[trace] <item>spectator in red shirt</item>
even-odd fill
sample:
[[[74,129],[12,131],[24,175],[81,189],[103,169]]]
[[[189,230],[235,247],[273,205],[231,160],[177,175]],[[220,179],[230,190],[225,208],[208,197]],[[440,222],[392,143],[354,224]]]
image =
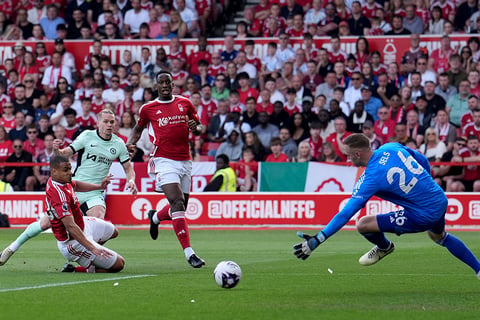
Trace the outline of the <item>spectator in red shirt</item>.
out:
[[[279,137],[275,137],[271,139],[270,145],[270,149],[272,153],[270,155],[269,154],[265,160],[265,162],[290,162],[288,156],[283,153],[282,152],[282,145],[281,140]]]
[[[258,91],[250,86],[249,77],[248,73],[244,72],[240,72],[237,77],[240,88],[238,89],[239,97],[239,102],[243,104],[245,104],[247,98],[249,97],[253,97],[257,99],[259,94]]]
[[[27,128],[27,135],[28,139],[23,143],[24,150],[32,154],[33,159],[35,159],[45,150],[45,146],[43,141],[42,140],[38,138],[38,132],[37,128],[35,124],[30,124]]]
[[[347,126],[346,119],[341,116],[334,118],[334,124],[335,132],[329,135],[326,140],[327,142],[331,142],[334,147],[336,153],[343,161],[347,161],[347,155],[344,154],[344,145],[343,141],[352,133],[346,131]]]
[[[469,191],[480,192],[480,171],[478,166],[475,165],[463,166],[463,172],[461,180],[453,182],[451,186],[451,192],[457,192]],[[459,157],[454,157],[453,161],[457,161],[461,158],[460,162],[465,162],[478,161],[478,155],[480,155],[479,146],[479,138],[476,136],[469,136],[467,139],[467,143],[466,148],[460,150]],[[468,161],[465,160],[468,158]]]

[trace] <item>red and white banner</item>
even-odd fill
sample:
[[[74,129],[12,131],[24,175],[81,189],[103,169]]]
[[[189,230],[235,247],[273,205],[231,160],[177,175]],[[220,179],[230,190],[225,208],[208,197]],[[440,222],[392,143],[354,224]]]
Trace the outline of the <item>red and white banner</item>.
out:
[[[118,64],[122,62],[122,55],[125,50],[131,50],[133,61],[140,61],[141,54],[141,50],[144,46],[150,48],[153,62],[156,58],[156,51],[159,47],[163,47],[169,54],[169,40],[110,40],[102,42],[102,53],[110,57],[113,64]],[[389,37],[377,36],[379,37],[368,37],[369,42],[370,52],[379,51],[382,55],[385,64],[395,61],[400,64],[403,54],[409,49],[410,45],[409,36],[403,36]],[[87,54],[92,51],[92,41],[81,41],[74,40],[65,42],[66,50],[74,54],[77,70],[84,69],[84,59]],[[262,58],[266,55],[268,43],[272,41],[278,41],[278,38],[252,38],[255,42],[255,52],[258,57]],[[428,49],[430,53],[435,49],[439,48],[440,44],[440,36],[430,36],[422,35],[420,45]],[[0,44],[0,61],[2,62],[8,58],[12,58],[14,54],[13,49],[15,42],[11,41],[2,41]],[[452,48],[460,49],[465,46],[470,35],[469,34],[451,35],[451,44]],[[341,43],[342,49],[349,53],[355,53],[355,43],[359,37],[342,37]],[[184,39],[180,41],[187,56],[193,51],[197,50],[197,39]],[[224,46],[224,39],[220,38],[208,39],[209,44],[207,48],[210,52],[223,50]],[[314,38],[314,46],[317,48],[326,47],[328,50],[330,38],[326,37]],[[294,48],[298,48],[302,46],[303,38],[292,38],[290,41]],[[28,50],[33,52],[36,42],[28,41],[23,41]],[[53,41],[44,42],[47,46],[47,52],[52,53],[54,48]],[[243,48],[244,40],[237,40],[235,45],[236,49]]]
[[[319,194],[315,193],[192,193],[186,215],[191,225],[233,226],[238,225],[265,225],[281,227],[296,225],[302,226],[325,225],[346,203],[350,197],[350,193]],[[112,193],[107,195],[107,219],[118,225],[148,225],[147,211],[153,208],[159,210],[168,203],[162,194],[148,193],[143,193],[133,196],[123,193]],[[45,193],[2,193],[0,197],[0,212],[8,214],[11,225],[28,224],[34,221],[45,211],[44,201]],[[446,215],[447,226],[480,226],[480,193],[459,193],[457,194],[448,194],[449,204]],[[373,215],[398,210],[398,207],[387,201],[376,198],[372,198],[362,210],[352,218],[348,225],[353,226],[359,218],[365,215]]]

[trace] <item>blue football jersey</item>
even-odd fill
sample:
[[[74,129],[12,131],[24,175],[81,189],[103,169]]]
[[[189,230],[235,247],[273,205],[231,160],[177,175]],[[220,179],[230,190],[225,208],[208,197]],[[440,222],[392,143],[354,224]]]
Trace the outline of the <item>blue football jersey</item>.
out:
[[[448,202],[446,195],[438,184],[432,178],[430,174],[430,166],[426,157],[420,153],[397,143],[388,143],[374,151],[363,174],[359,178],[354,187],[351,198],[345,206],[330,222],[323,231],[328,238],[335,233],[349,221],[357,211],[364,207],[367,201],[374,195],[403,207],[407,211],[415,214],[415,218],[419,221],[442,216],[446,210]]]

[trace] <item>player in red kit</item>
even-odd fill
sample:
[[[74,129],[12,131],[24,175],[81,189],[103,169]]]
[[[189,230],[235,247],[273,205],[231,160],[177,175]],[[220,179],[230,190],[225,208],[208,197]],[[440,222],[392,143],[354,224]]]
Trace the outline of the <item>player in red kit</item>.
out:
[[[195,268],[201,268],[206,262],[196,255],[190,244],[190,238],[185,216],[190,191],[192,163],[189,145],[189,129],[196,136],[200,135],[202,127],[193,104],[185,97],[172,95],[175,86],[171,72],[162,71],[157,74],[158,92],[158,98],[143,105],[139,111],[139,119],[127,143],[129,150],[134,151],[134,145],[139,139],[145,127],[148,127],[150,139],[154,146],[149,165],[149,173],[155,175],[155,191],[164,193],[169,204],[160,211],[150,210],[148,214],[150,221],[150,235],[154,241],[158,236],[158,225],[163,220],[172,220],[173,228],[178,239],[183,249],[188,263]]]
[[[70,261],[75,261],[89,272],[118,272],[123,269],[125,262],[124,258],[119,255],[114,251],[101,245],[119,234],[114,224],[92,217],[84,217],[80,208],[80,204],[74,191],[80,191],[84,192],[105,189],[110,182],[111,175],[107,177],[99,184],[95,184],[78,181],[72,181],[72,174],[71,165],[68,159],[62,156],[55,156],[50,160],[51,178],[47,181],[46,194],[46,211],[50,221],[52,230],[57,242],[57,246],[64,257]]]

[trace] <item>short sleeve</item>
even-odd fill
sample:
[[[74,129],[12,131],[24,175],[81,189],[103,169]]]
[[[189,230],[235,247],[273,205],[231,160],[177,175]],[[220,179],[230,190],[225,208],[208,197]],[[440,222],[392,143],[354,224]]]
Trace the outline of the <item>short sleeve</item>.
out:
[[[85,148],[85,146],[88,141],[88,136],[87,136],[89,131],[83,131],[70,145],[70,146],[73,150],[74,153],[76,153]]]

